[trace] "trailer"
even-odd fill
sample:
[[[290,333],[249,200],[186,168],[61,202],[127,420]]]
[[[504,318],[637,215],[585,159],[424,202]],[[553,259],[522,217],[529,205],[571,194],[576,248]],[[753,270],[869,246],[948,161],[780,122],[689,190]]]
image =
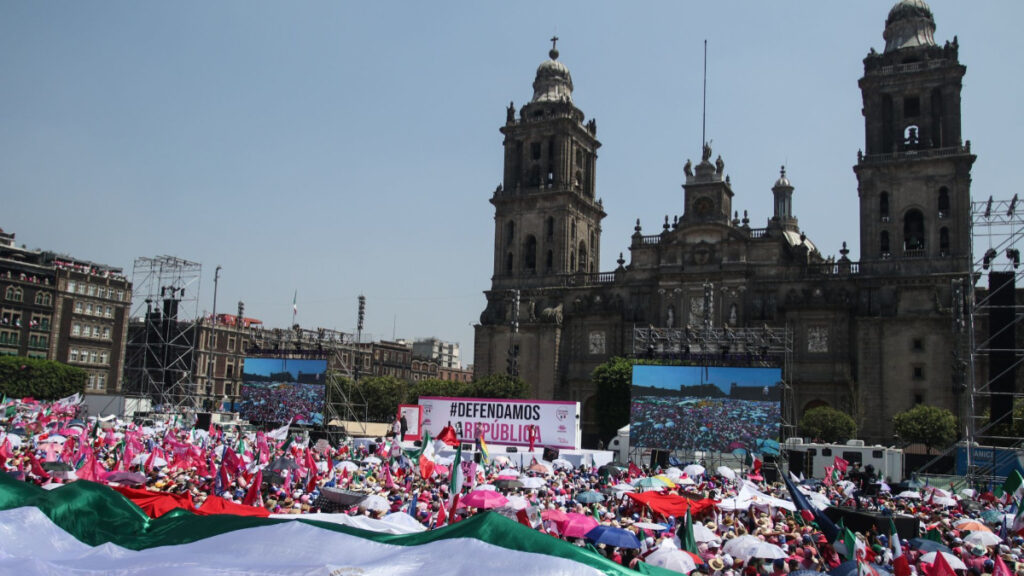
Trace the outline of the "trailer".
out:
[[[851,440],[844,444],[818,443],[805,443],[802,438],[789,438],[782,445],[790,471],[798,476],[802,474],[806,477],[824,478],[826,466],[833,466],[837,457],[847,461],[851,467],[856,463],[863,469],[870,465],[879,477],[889,483],[897,483],[903,481],[904,455],[901,449],[878,445],[868,446],[861,440]]]

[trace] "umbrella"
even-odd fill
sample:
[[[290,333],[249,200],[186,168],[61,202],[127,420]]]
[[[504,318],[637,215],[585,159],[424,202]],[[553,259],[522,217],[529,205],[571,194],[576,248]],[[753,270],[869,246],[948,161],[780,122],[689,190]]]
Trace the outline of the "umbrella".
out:
[[[921,495],[918,491],[908,490],[900,493],[896,495],[897,498],[916,499],[921,499]]]
[[[567,518],[564,523],[560,526],[562,535],[567,537],[580,538],[584,537],[589,531],[599,524],[592,516],[576,513],[566,513]]]
[[[964,562],[954,554],[940,551],[938,552],[930,552],[920,557],[920,561],[924,563],[931,564],[935,562],[937,554],[942,554],[945,559],[953,570],[966,570],[967,568]]]
[[[507,456],[499,455],[492,458],[492,462],[498,465],[502,465],[507,466],[510,462]]]
[[[666,487],[671,488],[675,488],[676,484],[669,478],[663,474],[654,476],[654,478],[660,480],[665,483]],[[689,484],[693,484],[693,481],[689,478],[682,478],[678,483],[685,485]]]
[[[569,518],[566,512],[555,509],[546,509],[541,512],[541,518],[545,521],[550,521],[560,525],[567,521]]]
[[[547,484],[544,479],[536,477],[529,477],[523,479],[520,481],[523,487],[529,489],[538,489],[543,487]]]
[[[659,478],[655,477],[644,477],[636,480],[631,484],[636,488],[653,489],[659,489],[667,487],[667,483]]]
[[[989,509],[982,512],[981,516],[984,521],[991,524],[997,524],[1001,523],[1003,517],[1003,513],[998,510],[994,509]]]
[[[588,490],[577,494],[576,499],[577,502],[584,504],[591,504],[604,501],[605,497],[601,494],[593,490]]]
[[[50,471],[70,471],[74,469],[70,464],[63,462],[56,461],[54,462],[43,462],[42,465],[43,470]]]
[[[151,455],[148,453],[141,453],[135,457],[132,461],[132,465],[145,465]],[[167,466],[167,461],[163,458],[156,456],[153,460],[153,466],[158,467]]]
[[[486,490],[480,490],[479,489],[471,492],[460,500],[466,506],[484,509],[493,508],[506,505],[508,502],[507,498],[497,492]]]
[[[519,471],[509,468],[505,468],[507,469],[501,470],[498,474],[498,478],[504,478],[517,479],[520,475]]]
[[[138,485],[145,484],[147,480],[146,476],[140,473],[129,472],[125,471],[114,471],[106,474],[105,479],[106,482],[115,482],[120,484],[133,485]]]
[[[22,445],[23,441],[21,437],[17,435],[13,434],[9,434],[4,437],[10,444],[13,449],[19,449]]]
[[[631,484],[623,482],[623,483],[616,484],[611,486],[612,490],[616,491],[617,493],[634,492],[635,488]]]
[[[273,470],[295,470],[299,469],[299,465],[294,460],[289,458],[280,457],[269,463],[268,469]]]
[[[925,538],[917,537],[909,540],[908,543],[911,548],[927,552],[941,551],[949,553],[953,552],[950,548],[941,543]]]
[[[343,461],[335,466],[337,469],[346,470],[349,472],[353,472],[360,467],[354,462],[350,461]]]
[[[373,511],[388,512],[390,509],[390,504],[387,499],[378,495],[372,494],[367,496],[359,503],[359,507],[368,510]]]
[[[695,542],[701,542],[720,541],[721,537],[708,528],[699,523],[697,524],[693,524],[693,531]]]
[[[1001,543],[1002,539],[991,531],[986,530],[984,531],[973,531],[962,539],[967,543],[983,546],[984,547],[995,546]]]
[[[696,565],[692,557],[683,551],[679,550],[671,540],[666,540],[653,552],[645,558],[645,563],[681,573],[688,574],[696,569]]]
[[[491,491],[495,491],[497,490],[496,486],[492,484],[487,483],[485,484],[481,484],[477,485],[475,489],[478,490]]]
[[[627,468],[617,464],[607,464],[599,467],[598,472],[600,474],[609,474],[614,476],[619,474]]]
[[[527,471],[535,472],[543,474],[551,474],[553,471],[552,467],[546,464],[539,462],[530,465]]]
[[[637,522],[632,525],[637,528],[642,529],[657,531],[662,531],[667,529],[667,526],[661,524],[649,522]]]
[[[621,548],[625,548],[640,549],[640,543],[636,536],[633,532],[624,529],[611,526],[599,525],[586,532],[585,537],[596,543],[601,543],[607,546],[613,546]]]
[[[968,531],[975,532],[980,531],[987,532],[991,532],[991,529],[987,526],[975,520],[969,519],[959,521],[955,525],[956,528],[961,531]]]
[[[513,495],[507,497],[507,506],[512,508],[516,510],[520,510],[525,509],[529,506],[529,502],[522,496]]]
[[[721,476],[730,480],[736,480],[736,473],[733,469],[726,466],[719,466],[716,470],[717,474]]]
[[[731,555],[735,558],[740,558],[744,560],[751,558],[774,559],[779,558],[785,558],[789,555],[778,546],[771,544],[751,535],[743,535],[726,542],[723,548],[723,552]]]
[[[368,456],[362,460],[362,464],[367,465],[378,465],[382,462],[380,458],[375,456]]]
[[[829,576],[858,576],[858,570],[857,559],[847,561],[828,571]],[[869,564],[881,576],[892,576],[892,572],[885,568],[876,564]]]
[[[685,467],[683,471],[687,476],[692,477],[697,477],[701,476],[705,474],[706,470],[703,466],[696,464],[692,464]]]
[[[494,484],[498,490],[512,490],[522,488],[525,486],[521,481],[515,479],[507,478],[499,478]]]
[[[567,460],[559,458],[552,461],[553,468],[558,469],[570,470],[574,468],[573,464]]]
[[[58,443],[58,444],[66,442],[67,438],[65,436],[58,434],[53,434],[42,440],[42,442]]]

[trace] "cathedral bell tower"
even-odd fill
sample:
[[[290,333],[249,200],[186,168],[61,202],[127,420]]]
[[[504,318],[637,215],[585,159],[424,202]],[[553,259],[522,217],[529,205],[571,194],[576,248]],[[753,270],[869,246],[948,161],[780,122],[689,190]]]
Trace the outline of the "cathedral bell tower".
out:
[[[496,290],[554,285],[556,276],[578,273],[595,273],[599,271],[601,221],[605,216],[600,200],[595,199],[596,151],[600,145],[596,138],[596,122],[592,119],[584,124],[584,115],[572,101],[573,82],[568,68],[558,60],[557,36],[549,53],[550,59],[539,65],[533,85],[533,98],[519,110],[518,118],[513,103],[508,106],[505,125],[500,129],[504,137],[504,178],[489,201],[495,206],[494,260],[492,290]]]
[[[975,157],[961,139],[961,87],[966,68],[958,62],[957,38],[939,47],[934,40],[935,22],[929,6],[922,0],[901,0],[889,12],[883,36],[886,42],[883,54],[872,50],[864,60],[864,75],[859,82],[862,92],[865,123],[865,147],[854,169],[858,180],[860,204],[860,259],[863,273],[932,273],[965,272],[971,269],[970,171]]]

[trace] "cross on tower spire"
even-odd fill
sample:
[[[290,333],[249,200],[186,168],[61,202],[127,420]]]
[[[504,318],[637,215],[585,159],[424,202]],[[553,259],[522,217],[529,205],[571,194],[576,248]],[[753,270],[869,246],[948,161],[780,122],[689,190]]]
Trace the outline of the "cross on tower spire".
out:
[[[556,34],[550,39],[552,43],[552,48],[549,52],[549,55],[552,60],[554,60],[558,58],[559,53],[557,49],[557,42],[559,39]]]

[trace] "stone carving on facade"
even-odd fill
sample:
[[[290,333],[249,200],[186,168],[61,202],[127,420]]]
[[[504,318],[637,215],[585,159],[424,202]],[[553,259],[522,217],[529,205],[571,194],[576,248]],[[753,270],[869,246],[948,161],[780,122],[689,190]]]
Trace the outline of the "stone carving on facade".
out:
[[[684,174],[688,177],[693,177],[693,170],[692,163],[690,159],[687,159],[687,160],[684,166]]]
[[[540,322],[551,323],[561,326],[563,321],[563,307],[561,303],[553,307],[544,308],[541,312],[540,317]]]
[[[711,142],[705,142],[703,146],[702,153],[702,163],[710,163],[710,158],[712,154]]]
[[[812,326],[807,328],[807,352],[812,353],[827,353],[829,350],[829,331],[827,327],[821,326]]]
[[[692,326],[703,326],[704,318],[704,303],[703,296],[693,296],[690,300],[690,305],[689,324]]]
[[[514,104],[511,100],[507,109],[507,113],[506,122],[509,123],[514,123],[515,111]]]
[[[594,330],[589,333],[589,353],[592,355],[601,355],[605,354],[606,348],[606,341],[605,332]]]
[[[724,173],[724,162],[720,154],[716,159],[715,163],[717,172],[720,176]]]

